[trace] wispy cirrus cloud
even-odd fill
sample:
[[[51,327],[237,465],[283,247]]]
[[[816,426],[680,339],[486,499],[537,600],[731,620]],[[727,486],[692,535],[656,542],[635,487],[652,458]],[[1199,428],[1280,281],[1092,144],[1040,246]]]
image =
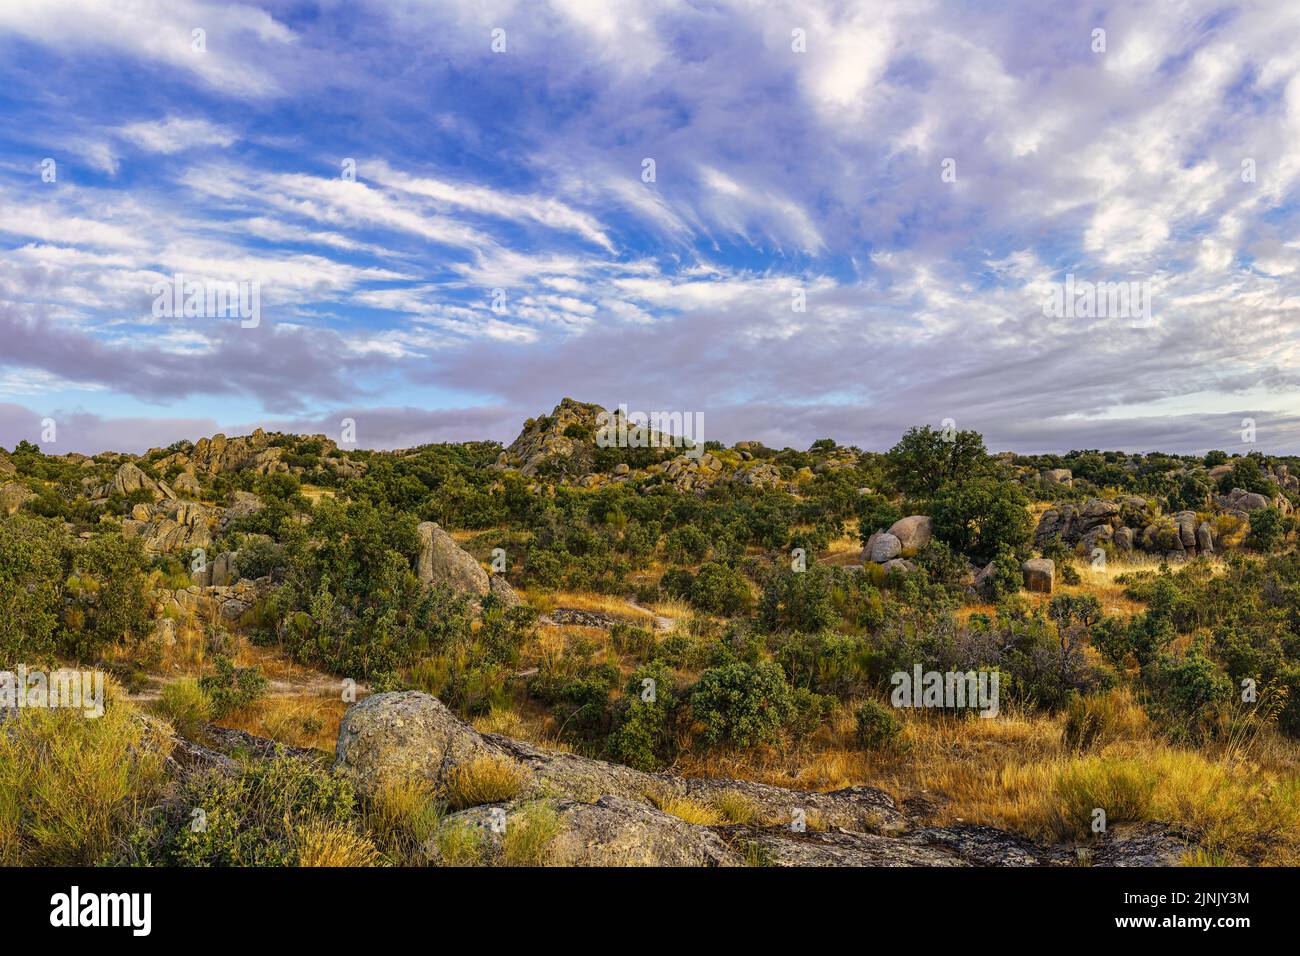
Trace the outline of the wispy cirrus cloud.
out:
[[[237,402],[231,422],[326,420],[345,405],[385,417],[376,435],[450,434],[397,422],[475,407],[497,411],[458,419],[509,439],[498,412],[534,414],[563,395],[707,411],[720,436],[802,444],[822,435],[879,447],[912,423],[953,417],[1000,445],[1028,450],[1108,445],[1194,450],[1232,445],[1242,416],[1257,417],[1261,447],[1300,452],[1293,412],[1300,402],[1300,10],[1284,3],[1216,3],[976,7],[932,0],[914,4],[565,2],[390,0],[305,8],[285,0],[229,5],[195,1],[118,5],[58,0],[0,11],[0,48],[11,108],[0,115],[0,320],[12,337],[0,354],[0,380],[43,407],[80,408],[109,400],[117,417],[199,422],[185,409],[200,393]],[[175,272],[260,282],[269,310],[263,330],[153,318],[149,285]],[[1135,330],[1126,319],[1046,316],[1041,303],[1068,272],[1094,282],[1145,280],[1153,292],[1155,327]],[[207,56],[193,49],[192,29],[205,29]],[[58,160],[58,179],[41,178],[45,157]]]

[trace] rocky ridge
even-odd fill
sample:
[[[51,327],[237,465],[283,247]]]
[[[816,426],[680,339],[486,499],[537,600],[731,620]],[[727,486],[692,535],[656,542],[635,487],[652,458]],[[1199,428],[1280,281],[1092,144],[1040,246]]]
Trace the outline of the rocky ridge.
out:
[[[805,792],[738,780],[685,778],[641,771],[572,754],[546,751],[502,735],[478,733],[431,696],[413,691],[377,694],[350,708],[342,721],[336,751],[335,771],[349,778],[363,796],[373,794],[393,782],[419,780],[435,789],[446,786],[458,769],[484,757],[516,766],[524,781],[518,794],[508,801],[468,808],[445,818],[443,826],[473,826],[495,856],[512,818],[543,802],[559,821],[548,851],[550,863],[582,866],[639,865],[733,866],[756,862],[780,866],[1027,866],[1078,865],[1082,856],[1075,846],[1047,846],[992,827],[975,825],[929,826],[909,820],[888,793],[869,787],[853,787],[828,793]],[[1142,827],[1117,827],[1087,846],[1083,858],[1097,865],[1173,865],[1188,845],[1168,827],[1149,824]],[[706,826],[689,823],[660,808],[676,797],[706,804],[722,796],[743,802],[754,811],[751,823]],[[441,862],[436,840],[424,848],[428,863]]]

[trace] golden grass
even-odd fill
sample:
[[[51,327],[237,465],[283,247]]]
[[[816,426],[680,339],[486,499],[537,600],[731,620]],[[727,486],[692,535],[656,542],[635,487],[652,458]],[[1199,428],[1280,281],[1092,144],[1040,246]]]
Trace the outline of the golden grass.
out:
[[[547,595],[545,601],[551,605],[550,610],[561,607],[608,614],[626,619],[631,623],[647,626],[653,615],[630,604],[627,599],[621,596],[586,592],[574,592],[562,591]]]
[[[375,866],[379,861],[379,854],[368,838],[345,824],[329,821],[311,821],[297,828],[294,837],[299,867],[364,867]]]
[[[671,795],[661,798],[651,796],[651,802],[661,811],[695,825],[706,826],[714,826],[724,822],[721,812],[713,806],[685,797]]]
[[[727,791],[713,797],[711,802],[713,807],[721,818],[722,822],[730,824],[749,824],[754,822],[758,812],[756,806],[739,792],[733,791]]]
[[[523,788],[528,778],[527,771],[513,760],[501,756],[481,755],[453,769],[447,782],[445,796],[450,807],[455,810],[513,799]]]
[[[1115,578],[1128,573],[1157,570],[1162,562],[1161,558],[1143,554],[1132,554],[1107,561],[1103,568],[1095,568],[1087,558],[1079,560],[1076,566],[1080,576],[1080,585],[1066,585],[1061,583],[1059,573],[1057,579],[1056,594],[1089,594],[1097,598],[1105,614],[1129,617],[1146,610],[1144,604],[1124,596],[1125,585],[1117,582]],[[1040,599],[1045,603],[1051,599],[1047,595]]]
[[[239,730],[291,746],[324,750],[334,750],[342,717],[349,704],[339,699],[309,693],[301,697],[287,696],[266,696],[229,714],[218,722],[221,726]]]
[[[336,493],[334,489],[308,484],[303,484],[301,487],[301,493],[305,497],[314,505],[318,504],[322,498],[336,498]]]
[[[66,709],[23,709],[6,721],[4,733],[0,733],[0,863],[7,865],[93,865],[109,855],[146,806],[150,806],[163,784],[169,739],[139,717],[116,685],[107,680],[105,713],[97,718],[86,718],[81,711]]]
[[[169,722],[179,735],[191,740],[196,739],[205,724],[212,720],[214,707],[211,700],[194,678],[184,678],[164,686],[154,710]]]
[[[415,779],[388,782],[371,797],[363,812],[364,823],[380,847],[397,862],[406,863],[419,862],[424,844],[437,832],[441,819],[441,811],[431,787]]]

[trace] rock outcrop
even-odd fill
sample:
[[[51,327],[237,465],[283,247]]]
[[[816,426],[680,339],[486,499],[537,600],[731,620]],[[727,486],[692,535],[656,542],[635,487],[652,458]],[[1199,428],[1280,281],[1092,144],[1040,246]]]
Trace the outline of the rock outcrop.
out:
[[[591,469],[598,417],[604,410],[600,405],[581,403],[566,397],[555,408],[550,415],[528,420],[517,438],[500,454],[494,468],[516,468],[525,476],[534,476],[547,465],[556,465],[569,474],[584,474]]]
[[[1073,475],[1071,469],[1060,468],[1046,470],[1042,472],[1041,477],[1042,482],[1046,485],[1054,487],[1071,487],[1073,483]]]
[[[477,600],[490,594],[509,608],[524,602],[502,575],[489,575],[473,556],[459,546],[451,536],[434,522],[422,522],[418,528],[421,549],[416,562],[416,572],[421,582],[427,584],[445,584],[455,592]]]
[[[0,486],[0,514],[13,515],[28,501],[36,497],[27,487],[17,482],[10,481]]]
[[[1163,825],[1120,826],[1088,844],[1084,854],[1072,846],[1047,846],[989,826],[964,824],[941,827],[911,825],[889,795],[872,787],[854,787],[828,793],[811,793],[738,780],[688,779],[640,771],[571,754],[544,751],[502,735],[478,733],[431,696],[415,692],[377,694],[350,708],[342,718],[334,768],[351,781],[362,794],[373,794],[391,783],[421,781],[435,790],[451,782],[460,767],[485,758],[513,765],[521,780],[519,792],[508,800],[464,809],[443,819],[442,826],[472,828],[485,863],[501,857],[504,839],[516,821],[541,808],[553,819],[544,861],[559,866],[735,866],[757,863],[774,866],[1077,866],[1082,856],[1097,865],[1174,865],[1188,848],[1176,832]],[[749,806],[751,820],[742,824],[697,825],[664,811],[673,799],[685,799],[706,807],[722,797]],[[436,836],[423,849],[428,863],[444,862]]]
[[[877,532],[869,537],[865,545],[862,555],[863,561],[881,564],[899,557],[902,550],[902,545],[898,537],[888,532]]]
[[[490,587],[489,575],[470,554],[462,549],[449,534],[434,522],[423,522],[418,527],[421,550],[417,560],[416,570],[420,581],[426,584],[444,583],[458,593],[479,597],[489,593]]]
[[[1215,503],[1222,509],[1230,513],[1234,513],[1240,516],[1247,516],[1252,512],[1269,507],[1273,502],[1265,495],[1255,492],[1250,492],[1240,488],[1234,488],[1226,495],[1215,497]]]
[[[126,496],[142,491],[156,501],[175,496],[165,485],[152,479],[133,463],[128,461],[120,466],[112,479],[102,492],[105,496],[115,493]]]
[[[1085,555],[1109,544],[1118,552],[1125,553],[1138,549],[1174,561],[1183,561],[1198,555],[1215,554],[1218,543],[1214,525],[1190,509],[1161,515],[1150,501],[1136,496],[1121,496],[1115,500],[1091,499],[1081,505],[1068,502],[1055,504],[1042,514],[1034,535],[1034,545],[1042,550],[1057,535],[1064,544]],[[1263,495],[1234,489],[1230,494],[1214,498],[1215,507],[1240,518],[1247,518],[1251,512],[1270,505],[1282,506]]]
[[[212,540],[212,533],[218,522],[217,512],[210,507],[192,502],[174,499],[164,503],[151,506],[140,505],[133,509],[131,518],[121,521],[124,533],[141,537],[145,550],[151,553],[165,553],[209,548]]]

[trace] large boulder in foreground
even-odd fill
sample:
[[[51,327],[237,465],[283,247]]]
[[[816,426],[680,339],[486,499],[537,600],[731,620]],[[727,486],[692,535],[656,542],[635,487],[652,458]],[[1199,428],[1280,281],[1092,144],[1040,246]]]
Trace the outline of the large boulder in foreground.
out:
[[[372,794],[392,783],[411,780],[425,782],[435,788],[445,785],[452,768],[478,756],[495,754],[498,750],[432,696],[415,692],[375,694],[348,709],[342,720],[336,746],[337,766],[346,773],[363,793]]]
[[[724,794],[744,800],[764,819],[789,825],[794,807],[829,826],[840,826],[862,832],[896,832],[902,828],[902,815],[886,793],[871,787],[852,787],[828,793],[811,793],[745,781],[673,777],[668,774],[642,772],[626,766],[565,753],[540,750],[524,742],[495,734],[480,734],[431,696],[417,692],[397,692],[374,695],[348,709],[341,724],[336,751],[336,768],[351,779],[361,794],[372,794],[391,781],[420,780],[435,788],[445,786],[456,767],[483,756],[511,763],[521,772],[522,789],[517,798],[566,797],[590,803],[606,795],[649,804],[674,796],[707,803]]]
[[[491,587],[489,575],[470,554],[460,547],[450,535],[434,522],[423,522],[418,527],[421,548],[417,564],[417,573],[421,582],[428,584],[439,583],[446,584],[459,593],[480,597],[489,593]]]
[[[903,551],[908,551],[914,554],[925,548],[931,542],[933,523],[929,516],[921,515],[915,515],[902,518],[896,522],[888,529],[888,533],[897,538]]]

